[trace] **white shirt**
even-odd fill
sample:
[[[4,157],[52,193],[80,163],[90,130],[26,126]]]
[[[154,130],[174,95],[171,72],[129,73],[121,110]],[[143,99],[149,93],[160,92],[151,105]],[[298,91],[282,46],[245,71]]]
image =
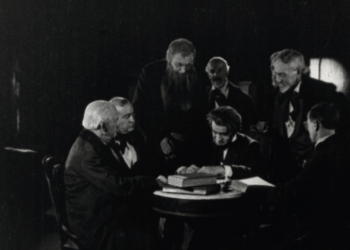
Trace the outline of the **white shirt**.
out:
[[[132,145],[127,142],[126,145],[125,149],[124,154],[122,154],[124,160],[130,169],[132,168],[137,161],[137,154],[135,149]],[[112,148],[112,152],[115,157],[118,158],[116,154]],[[119,142],[117,141],[115,142],[119,144]]]
[[[288,119],[289,120],[285,122],[287,133],[288,138],[293,134],[295,127],[295,120],[294,122],[289,114]],[[301,82],[299,82],[294,90],[294,92],[299,93],[300,89]],[[290,101],[289,106],[289,113],[290,115],[293,110],[294,110],[293,107],[292,103]]]

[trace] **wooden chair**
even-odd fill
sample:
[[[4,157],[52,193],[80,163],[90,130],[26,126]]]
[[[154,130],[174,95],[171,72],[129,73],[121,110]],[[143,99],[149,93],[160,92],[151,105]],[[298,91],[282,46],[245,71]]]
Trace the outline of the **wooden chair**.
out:
[[[48,185],[50,196],[52,203],[54,212],[59,230],[60,237],[61,243],[61,250],[67,250],[78,249],[82,250],[79,243],[79,238],[70,231],[66,212],[65,207],[65,192],[63,175],[64,173],[64,162],[57,157],[49,155],[43,158],[42,163],[44,168],[46,180]]]

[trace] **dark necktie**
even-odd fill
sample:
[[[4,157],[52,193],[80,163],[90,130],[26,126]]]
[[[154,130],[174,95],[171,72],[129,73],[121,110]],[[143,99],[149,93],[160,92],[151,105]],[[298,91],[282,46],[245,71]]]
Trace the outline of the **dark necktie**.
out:
[[[295,121],[298,116],[300,112],[300,105],[299,103],[300,97],[299,93],[293,91],[293,92],[291,96],[290,102],[293,107],[293,111],[290,114],[292,120]]]
[[[221,89],[215,89],[210,91],[210,104],[211,108],[215,108],[215,102],[220,106],[226,106],[227,104],[227,100],[225,96],[220,90]]]

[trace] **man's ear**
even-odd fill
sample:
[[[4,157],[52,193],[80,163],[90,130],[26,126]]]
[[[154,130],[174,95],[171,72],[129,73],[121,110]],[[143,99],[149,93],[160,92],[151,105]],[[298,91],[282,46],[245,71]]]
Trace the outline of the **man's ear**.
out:
[[[170,63],[171,61],[172,56],[169,50],[169,48],[166,53],[166,61]]]
[[[108,133],[108,130],[105,122],[101,122],[99,125],[100,128],[104,134]]]
[[[320,123],[317,121],[314,122],[315,130],[315,131],[319,131],[320,127]]]

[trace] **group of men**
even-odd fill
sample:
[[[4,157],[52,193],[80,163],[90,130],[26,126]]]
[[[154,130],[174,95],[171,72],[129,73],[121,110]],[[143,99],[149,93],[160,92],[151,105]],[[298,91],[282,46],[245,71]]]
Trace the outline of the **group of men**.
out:
[[[335,232],[345,231],[339,218],[341,204],[339,200],[345,196],[344,175],[347,171],[345,160],[348,145],[338,133],[345,133],[350,118],[349,107],[345,96],[337,92],[334,85],[309,78],[303,56],[299,52],[288,49],[274,53],[271,57],[272,82],[275,87],[266,100],[266,120],[258,122],[253,102],[240,88],[228,80],[229,66],[226,60],[220,57],[212,57],[205,70],[212,85],[205,90],[199,81],[194,65],[196,50],[192,43],[186,39],[177,39],[170,43],[165,59],[147,65],[141,72],[132,103],[120,96],[108,101],[94,101],[87,106],[84,114],[82,131],[72,147],[66,163],[65,178],[67,213],[72,231],[79,237],[83,249],[155,249],[159,247],[157,237],[158,217],[151,211],[151,199],[153,191],[162,187],[166,182],[166,176],[172,174],[209,173],[233,179],[238,179],[258,175],[271,177],[270,181],[282,183],[266,194],[266,200],[280,203],[285,200],[291,215],[295,214],[319,229],[314,236],[325,235],[325,224]],[[274,144],[277,157],[273,158],[271,173],[263,173],[260,143],[246,135],[252,127],[270,137]],[[327,199],[321,199],[329,208],[336,204],[336,210],[317,209],[324,191],[328,194]],[[324,240],[323,247],[333,240],[340,235],[335,233]],[[320,226],[321,217],[327,212],[331,214],[324,224]],[[294,228],[289,233],[299,230]],[[325,190],[327,184],[330,189]]]

